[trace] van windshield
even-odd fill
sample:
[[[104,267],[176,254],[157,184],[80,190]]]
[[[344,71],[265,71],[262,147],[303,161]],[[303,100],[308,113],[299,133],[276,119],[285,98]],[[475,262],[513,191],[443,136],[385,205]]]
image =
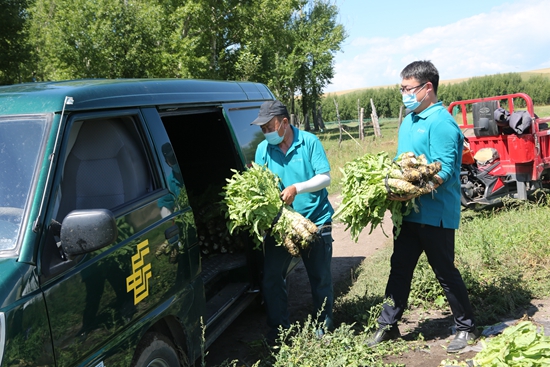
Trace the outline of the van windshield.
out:
[[[14,250],[22,230],[22,222],[26,206],[28,205],[34,178],[39,160],[47,124],[47,119],[43,116],[25,117],[0,117],[0,251]]]

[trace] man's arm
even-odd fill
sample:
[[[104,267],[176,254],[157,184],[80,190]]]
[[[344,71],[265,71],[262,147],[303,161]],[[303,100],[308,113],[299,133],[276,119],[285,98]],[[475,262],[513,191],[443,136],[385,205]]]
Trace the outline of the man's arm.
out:
[[[331,179],[330,174],[331,173],[328,172],[324,173],[318,174],[306,181],[296,183],[284,189],[281,193],[281,198],[287,205],[291,205],[294,200],[296,195],[301,193],[318,191],[330,185]]]

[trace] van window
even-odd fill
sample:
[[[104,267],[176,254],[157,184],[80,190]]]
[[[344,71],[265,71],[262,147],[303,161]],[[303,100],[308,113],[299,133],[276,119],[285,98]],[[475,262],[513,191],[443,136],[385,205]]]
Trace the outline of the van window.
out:
[[[153,182],[151,172],[136,125],[133,117],[117,117],[77,121],[72,125],[67,143],[66,155],[58,197],[59,207],[56,218],[60,223],[70,211],[77,209],[94,209],[98,208],[113,209],[145,195],[153,190]]]
[[[73,121],[63,144],[62,155],[57,173],[61,177],[53,196],[52,221],[50,222],[45,244],[42,251],[42,274],[47,277],[57,274],[71,267],[73,262],[67,260],[56,246],[60,233],[60,224],[71,211],[79,209],[108,209],[114,211],[130,209],[126,205],[145,196],[156,188],[151,169],[137,125],[138,116],[86,119]]]
[[[257,145],[265,139],[259,127],[255,125],[251,125],[251,122],[257,118],[260,105],[255,103],[254,105],[246,106],[239,105],[234,107],[231,105],[224,105],[225,110],[244,156],[246,165],[251,163],[254,159]]]
[[[0,251],[13,250],[16,245],[18,237],[21,232],[22,219],[25,207],[29,200],[33,180],[40,158],[47,127],[47,118],[43,116],[38,117],[0,117]]]

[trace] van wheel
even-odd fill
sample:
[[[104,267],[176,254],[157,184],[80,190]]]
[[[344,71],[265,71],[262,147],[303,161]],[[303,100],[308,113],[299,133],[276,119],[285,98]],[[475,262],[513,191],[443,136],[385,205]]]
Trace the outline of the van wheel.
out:
[[[158,333],[147,333],[136,349],[136,355],[134,358],[135,363],[132,365],[135,367],[180,367],[180,362],[174,346],[168,338],[162,334]]]

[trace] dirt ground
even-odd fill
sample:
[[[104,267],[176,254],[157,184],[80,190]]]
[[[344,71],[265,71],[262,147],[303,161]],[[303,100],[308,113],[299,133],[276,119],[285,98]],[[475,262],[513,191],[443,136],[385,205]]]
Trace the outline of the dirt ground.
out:
[[[450,328],[453,324],[452,315],[448,312],[412,311],[407,314],[399,325],[403,340],[416,340],[419,332],[423,334],[425,341],[418,349],[387,359],[386,362],[403,364],[408,367],[439,367],[444,360],[451,359],[464,360],[471,359],[481,348],[481,343],[469,346],[459,354],[447,354],[445,347],[453,338]],[[224,361],[238,360],[237,366],[250,366],[259,359],[265,350],[262,346],[263,335],[267,332],[265,313],[261,307],[251,307],[240,316],[233,323],[210,347],[206,359],[206,366],[211,367],[218,366]],[[338,284],[349,282],[353,270],[366,258],[371,256],[382,247],[391,245],[391,240],[384,235],[381,228],[377,228],[369,236],[365,230],[361,234],[357,243],[352,241],[349,232],[344,231],[344,224],[333,224],[333,251],[332,270],[336,296],[338,296]],[[288,277],[289,297],[289,309],[291,322],[304,320],[311,311],[311,297],[310,286],[304,266],[301,262]],[[515,321],[514,317],[519,318],[525,314],[529,315],[537,322],[545,326],[546,334],[550,334],[550,299],[533,301],[528,309],[518,311],[517,315],[503,322],[510,325]],[[389,215],[383,223],[384,233],[391,234],[391,219]],[[335,209],[341,199],[333,194],[330,199]]]

